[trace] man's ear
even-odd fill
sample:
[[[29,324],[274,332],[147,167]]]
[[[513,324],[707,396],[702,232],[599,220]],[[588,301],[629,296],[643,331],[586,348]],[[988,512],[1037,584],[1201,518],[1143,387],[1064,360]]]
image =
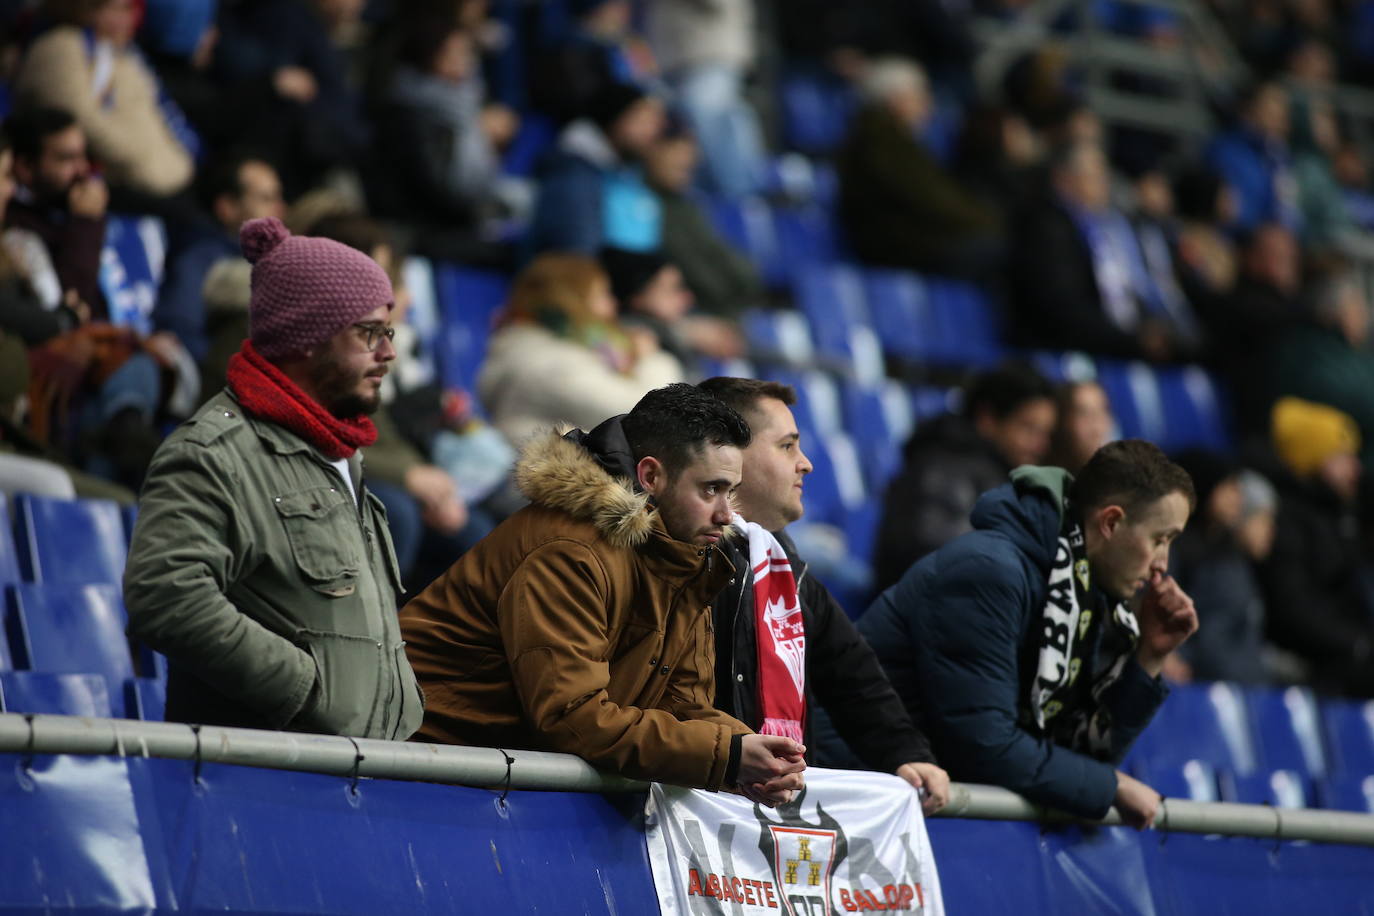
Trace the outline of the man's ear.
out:
[[[1095,512],[1095,524],[1101,537],[1109,539],[1125,521],[1125,513],[1123,508],[1117,505],[1106,505]]]
[[[668,475],[664,466],[659,460],[651,456],[644,456],[636,466],[636,478],[641,489],[653,496],[658,496],[666,484]]]

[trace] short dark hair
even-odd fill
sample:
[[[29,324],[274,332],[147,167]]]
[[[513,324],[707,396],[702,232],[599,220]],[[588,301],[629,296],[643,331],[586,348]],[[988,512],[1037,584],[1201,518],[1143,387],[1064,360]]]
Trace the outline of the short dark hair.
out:
[[[365,214],[354,212],[332,213],[320,218],[309,230],[306,234],[336,241],[372,257],[377,248],[384,246],[393,247],[390,235],[382,225]]]
[[[1097,451],[1079,473],[1070,490],[1071,501],[1083,515],[1107,505],[1120,505],[1129,516],[1172,493],[1181,493],[1188,500],[1190,513],[1196,505],[1196,495],[1192,479],[1184,469],[1173,462],[1154,444],[1140,439],[1126,439],[1107,444]]]
[[[720,400],[748,421],[757,410],[759,401],[766,398],[773,398],[790,407],[796,403],[797,395],[793,386],[780,382],[736,377],[714,377],[699,383],[697,387]]]
[[[42,156],[44,143],[48,137],[66,130],[77,124],[75,116],[67,110],[53,107],[37,107],[21,110],[5,121],[5,133],[10,139],[15,157],[34,162]]]
[[[748,424],[735,410],[716,397],[690,384],[676,383],[648,392],[623,419],[622,428],[636,464],[645,457],[653,456],[663,464],[670,477],[678,474],[708,445],[747,448],[752,438]]]
[[[966,388],[964,402],[964,415],[970,418],[976,417],[980,411],[986,410],[999,420],[1007,417],[1028,402],[1042,399],[1051,400],[1055,399],[1055,389],[1045,377],[1027,362],[1009,361],[993,369],[976,375]]]
[[[200,187],[201,201],[209,208],[213,208],[215,201],[222,196],[227,195],[237,198],[241,197],[244,192],[242,177],[243,168],[251,163],[261,163],[275,169],[274,165],[268,157],[254,151],[241,149],[230,153],[217,160],[204,174]]]

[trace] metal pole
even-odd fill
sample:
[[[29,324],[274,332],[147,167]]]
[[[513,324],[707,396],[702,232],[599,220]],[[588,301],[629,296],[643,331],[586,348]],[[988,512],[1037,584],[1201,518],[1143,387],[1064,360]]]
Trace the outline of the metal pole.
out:
[[[206,726],[196,729],[182,724],[10,713],[0,715],[0,753],[143,756],[340,775],[423,781],[485,787],[557,791],[614,792],[646,791],[648,784],[600,772],[577,757],[553,753],[450,746]],[[1374,815],[1307,809],[1280,809],[1264,806],[1166,800],[1155,825],[1160,830],[1374,846]],[[952,786],[950,803],[936,817],[1087,823],[1035,805],[1003,788],[957,783]],[[1122,823],[1114,811],[1099,824],[1109,826]]]

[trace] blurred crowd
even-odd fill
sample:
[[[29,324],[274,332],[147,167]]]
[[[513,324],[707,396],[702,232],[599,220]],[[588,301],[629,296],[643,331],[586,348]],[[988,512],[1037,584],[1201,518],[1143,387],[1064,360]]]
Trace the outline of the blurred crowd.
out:
[[[1196,601],[1204,627],[1166,671],[1172,677],[1315,685],[1374,696],[1374,510],[1362,462],[1374,454],[1374,371],[1366,277],[1374,249],[1374,202],[1356,121],[1335,103],[1334,86],[1374,82],[1374,3],[1351,0],[1212,0],[1198,5],[1221,24],[1250,73],[1205,94],[1218,129],[1203,142],[1112,121],[1090,103],[1084,74],[1053,40],[1021,57],[993,89],[976,78],[975,16],[1013,24],[1036,6],[1023,0],[821,2],[814,0],[3,0],[0,4],[0,351],[0,474],[6,488],[132,501],[162,436],[223,386],[227,362],[248,332],[249,266],[238,249],[242,222],[276,215],[297,234],[330,237],[376,259],[396,289],[397,360],[384,390],[377,445],[366,450],[371,486],[385,502],[401,564],[421,587],[516,506],[507,476],[517,446],[535,430],[563,421],[587,429],[632,407],[644,393],[750,352],[738,319],[750,309],[790,309],[790,295],[718,233],[708,201],[810,202],[827,210],[846,260],[973,282],[1002,306],[1008,349],[1063,351],[1213,369],[1229,391],[1234,452],[1176,455],[1198,485],[1198,512],[1172,553],[1174,575]],[[1088,379],[1057,387],[1021,361],[953,373],[959,409],[919,425],[883,501],[873,587],[893,584],[912,562],[966,530],[974,501],[1021,463],[1079,469],[1116,428],[1105,389]],[[417,341],[404,322],[408,255],[499,271],[513,280],[472,391],[454,390],[407,368]],[[166,230],[165,269],[155,300],[139,311],[111,299],[102,255],[112,214],[157,216]],[[1096,0],[1054,24],[1063,33],[1095,25],[1167,55],[1189,41],[1188,20],[1164,7]],[[795,76],[846,103],[837,135],[800,143],[781,98]],[[1169,102],[1178,88],[1121,75],[1121,86]]]

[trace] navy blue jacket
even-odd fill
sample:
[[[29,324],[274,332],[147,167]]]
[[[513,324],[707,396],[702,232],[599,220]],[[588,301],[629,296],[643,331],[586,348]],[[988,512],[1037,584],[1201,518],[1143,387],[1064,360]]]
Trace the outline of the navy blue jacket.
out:
[[[859,621],[859,630],[875,650],[918,727],[928,736],[938,759],[954,779],[1004,786],[1037,803],[1094,819],[1106,814],[1116,795],[1115,765],[1151,718],[1168,691],[1131,659],[1120,679],[1100,698],[1112,717],[1112,749],[1104,761],[1058,746],[1019,723],[1037,660],[1035,629],[1041,619],[1061,522],[1062,494],[1071,478],[1059,469],[1037,469],[981,496],[972,514],[973,530],[916,563],[897,584],[882,594]]]

